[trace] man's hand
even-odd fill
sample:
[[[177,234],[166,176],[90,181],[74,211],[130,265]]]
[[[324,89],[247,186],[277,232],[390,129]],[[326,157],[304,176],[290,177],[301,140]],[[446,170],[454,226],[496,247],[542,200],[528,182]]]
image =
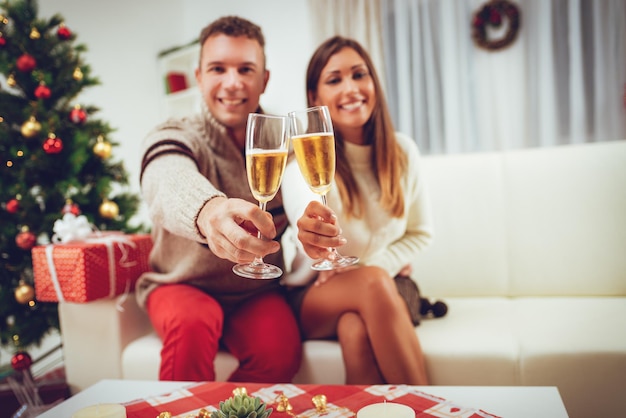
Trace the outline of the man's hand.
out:
[[[209,247],[216,256],[238,263],[249,263],[257,256],[262,257],[280,250],[280,243],[271,240],[276,236],[276,230],[270,214],[261,210],[258,206],[242,199],[219,197],[215,197],[207,202],[200,212],[197,221],[198,228],[205,237]],[[268,240],[256,238],[258,230]]]
[[[298,238],[302,244],[304,249],[308,256],[314,259],[326,258],[328,254],[328,247],[336,247],[346,244],[345,238],[341,236],[341,229],[337,223],[337,217],[330,208],[317,201],[311,201],[307,206],[304,213],[297,222],[298,232]]]

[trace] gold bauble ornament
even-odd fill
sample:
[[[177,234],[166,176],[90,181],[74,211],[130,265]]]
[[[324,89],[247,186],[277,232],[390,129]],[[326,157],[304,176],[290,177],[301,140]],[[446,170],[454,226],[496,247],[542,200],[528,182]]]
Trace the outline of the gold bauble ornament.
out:
[[[7,81],[7,85],[10,87],[14,87],[16,85],[16,81],[14,75],[15,74],[9,74],[9,75],[6,81]]]
[[[94,154],[103,159],[108,159],[111,155],[112,150],[112,146],[110,142],[105,141],[101,135],[97,137],[97,141],[93,148]]]
[[[31,138],[37,135],[41,130],[41,124],[36,120],[34,116],[31,116],[21,127],[21,132],[23,136],[27,138]]]
[[[40,33],[36,27],[33,27],[31,30],[29,37],[34,40],[38,39],[41,37]]]
[[[14,295],[17,302],[21,304],[27,304],[33,300],[35,296],[35,292],[34,287],[21,281],[20,281],[19,286],[15,290]]]
[[[108,219],[112,219],[116,218],[119,214],[119,207],[115,202],[105,199],[99,208],[99,214],[104,218]]]
[[[80,67],[76,67],[73,72],[73,78],[77,81],[81,81],[83,78],[83,73]]]

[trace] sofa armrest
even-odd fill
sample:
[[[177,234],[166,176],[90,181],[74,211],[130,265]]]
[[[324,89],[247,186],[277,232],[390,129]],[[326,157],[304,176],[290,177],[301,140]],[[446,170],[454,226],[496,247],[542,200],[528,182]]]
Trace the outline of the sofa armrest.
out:
[[[102,379],[122,379],[122,369],[121,365],[122,351],[132,341],[152,331],[152,326],[146,313],[137,304],[133,293],[124,297],[123,295],[113,299],[103,299],[85,303],[79,303],[59,302],[59,315],[67,382],[73,394],[90,386]]]

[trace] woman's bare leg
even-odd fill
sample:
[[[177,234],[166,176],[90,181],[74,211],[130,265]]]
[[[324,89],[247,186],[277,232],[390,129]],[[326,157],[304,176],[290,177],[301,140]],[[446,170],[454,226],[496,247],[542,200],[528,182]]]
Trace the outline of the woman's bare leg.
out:
[[[336,337],[339,319],[345,312],[354,312],[358,314],[365,326],[380,371],[386,383],[399,384],[428,385],[428,380],[422,350],[404,302],[398,293],[394,282],[387,272],[378,267],[369,266],[336,273],[324,283],[318,286],[312,286],[304,298],[301,310],[301,326],[306,338],[323,338]]]
[[[365,326],[360,316],[354,312],[347,312],[342,314],[338,321],[337,332],[337,336],[342,349],[342,354],[346,372],[346,384],[350,385],[369,384],[380,384],[385,383],[383,378],[380,373],[376,361]]]

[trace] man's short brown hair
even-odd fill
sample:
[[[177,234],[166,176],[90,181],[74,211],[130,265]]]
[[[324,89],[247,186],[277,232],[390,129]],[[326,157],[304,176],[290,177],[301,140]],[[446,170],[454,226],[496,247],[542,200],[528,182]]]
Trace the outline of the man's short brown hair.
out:
[[[261,28],[257,25],[246,19],[236,16],[224,16],[214,21],[202,29],[199,39],[199,43],[202,51],[202,47],[207,39],[212,36],[223,34],[227,36],[235,37],[244,36],[252,40],[256,40],[260,44],[262,52],[264,65],[264,67],[266,62],[265,49],[265,40]],[[201,51],[199,65],[201,66],[202,53]]]
[[[245,36],[250,39],[257,40],[264,50],[265,44],[264,36],[260,27],[252,22],[237,16],[225,16],[214,21],[204,28],[201,32],[199,40],[201,45],[203,45],[207,38],[214,35],[221,34],[234,37]]]

